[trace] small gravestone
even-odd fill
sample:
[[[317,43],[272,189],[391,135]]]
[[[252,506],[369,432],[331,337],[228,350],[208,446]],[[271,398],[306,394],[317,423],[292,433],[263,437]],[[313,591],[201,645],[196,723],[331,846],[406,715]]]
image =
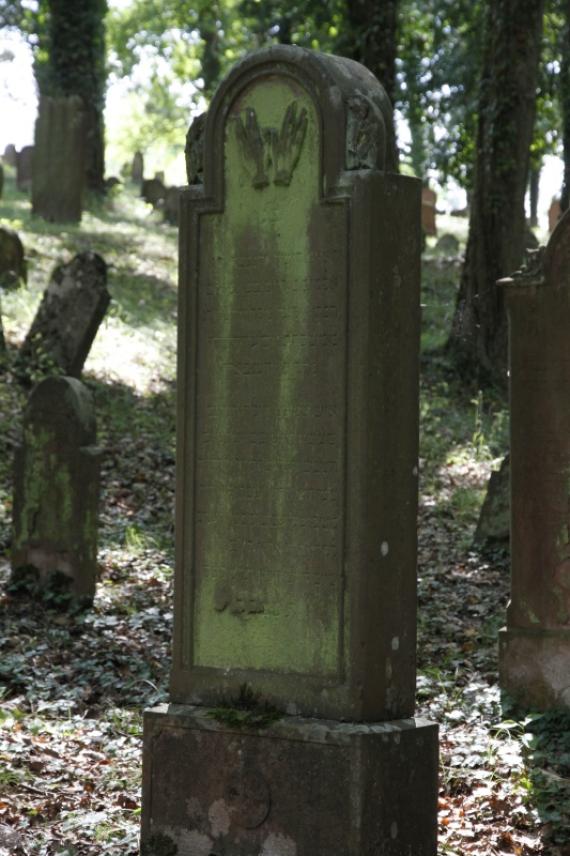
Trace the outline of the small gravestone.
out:
[[[104,317],[110,301],[110,296],[106,286],[107,280],[107,266],[103,259],[95,253],[85,252],[77,255],[67,264],[62,264],[55,268],[29,332],[22,346],[18,361],[19,373],[25,377],[33,376],[34,371],[47,372],[54,369],[68,375],[79,377],[100,324]]]
[[[360,856],[367,854],[436,856],[437,726],[414,719],[416,612],[416,548],[420,238],[420,184],[396,173],[391,103],[375,77],[357,62],[281,45],[253,54],[237,65],[216,92],[208,112],[204,141],[203,182],[181,191],[178,413],[178,508],[175,634],[170,703],[145,713],[142,855],[165,853],[244,856]]]
[[[18,234],[14,231],[0,226],[0,289],[7,290],[16,288],[27,279],[27,270],[23,246]]]
[[[82,601],[92,601],[95,591],[97,552],[97,515],[99,492],[101,451],[96,447],[96,424],[90,393],[77,379],[65,377],[52,377],[44,380],[33,390],[24,414],[23,442],[16,452],[15,463],[13,516],[13,537],[11,553],[12,581],[14,585],[32,580],[62,595],[70,595]]]
[[[110,176],[105,179],[104,185],[106,193],[113,190],[116,188],[121,186],[122,182],[118,177],[114,176]]]
[[[33,160],[33,146],[25,146],[18,153],[16,167],[16,183],[18,190],[25,192],[30,191],[32,184]]]
[[[155,207],[164,201],[166,194],[166,189],[162,181],[157,178],[144,180],[142,183],[141,194],[145,201]]]
[[[52,223],[77,222],[81,219],[85,169],[85,116],[82,99],[76,96],[54,98],[41,96],[38,117],[36,121],[33,160],[32,199],[32,213]]]
[[[553,199],[549,208],[548,214],[549,232],[552,233],[558,223],[562,214],[560,199]]]
[[[481,510],[474,539],[476,545],[482,547],[489,547],[502,544],[508,544],[510,529],[510,472],[509,455],[506,455],[501,464],[499,470],[493,471],[490,476],[484,501]]]
[[[570,706],[570,394],[570,214],[569,210],[562,217],[545,248],[530,254],[524,269],[500,283],[504,289],[509,317],[510,405],[511,598],[507,611],[506,629],[500,632],[499,666],[500,686],[520,707],[537,711]]]
[[[437,254],[447,258],[455,257],[459,254],[460,248],[460,244],[458,239],[453,235],[448,233],[441,236],[438,240],[435,246],[435,251]]]
[[[422,228],[425,234],[429,236],[435,236],[437,233],[436,218],[436,210],[437,196],[435,192],[428,187],[423,187],[421,199],[421,216]]]
[[[8,144],[5,148],[3,155],[3,160],[4,164],[12,167],[16,167],[17,163],[17,152],[16,147],[12,144]]]
[[[143,155],[140,151],[136,151],[133,157],[130,172],[131,178],[133,182],[138,183],[142,182],[144,177],[144,160]]]
[[[166,221],[173,225],[178,225],[179,217],[179,201],[181,188],[177,187],[167,187],[164,203],[164,216]]]
[[[161,182],[164,186],[165,179],[165,175],[164,171],[160,170],[160,171],[155,172],[154,178]]]

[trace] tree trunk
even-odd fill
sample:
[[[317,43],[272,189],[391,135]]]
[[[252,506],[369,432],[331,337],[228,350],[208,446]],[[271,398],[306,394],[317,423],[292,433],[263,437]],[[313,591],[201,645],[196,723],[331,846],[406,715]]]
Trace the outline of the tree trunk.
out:
[[[570,0],[565,0],[564,5],[565,19],[565,25],[562,38],[561,53],[560,96],[560,102],[562,117],[563,156],[564,166],[563,184],[561,194],[561,208],[563,212],[569,207],[570,201]]]
[[[396,91],[395,63],[397,46],[398,0],[347,0],[347,14],[352,33],[352,46],[348,52],[351,57],[365,65],[378,79],[387,93],[392,103],[394,103]]]
[[[448,349],[463,372],[474,375],[483,383],[495,382],[502,386],[506,384],[507,346],[507,324],[501,289],[496,287],[496,280],[515,271],[523,259],[525,228],[524,203],[534,122],[538,65],[540,54],[544,0],[487,0],[485,44],[480,88],[477,145],[473,195],[466,255]]]
[[[541,165],[533,166],[530,168],[529,187],[530,217],[530,226],[535,229],[538,225],[538,206],[540,181]]]
[[[104,18],[107,10],[106,0],[48,0],[49,13],[47,39],[48,58],[46,67],[38,78],[41,93],[47,95],[77,95],[81,97],[85,106],[87,130],[86,149],[86,184],[89,189],[102,193],[104,187],[104,127],[103,112],[105,100],[106,71]]]

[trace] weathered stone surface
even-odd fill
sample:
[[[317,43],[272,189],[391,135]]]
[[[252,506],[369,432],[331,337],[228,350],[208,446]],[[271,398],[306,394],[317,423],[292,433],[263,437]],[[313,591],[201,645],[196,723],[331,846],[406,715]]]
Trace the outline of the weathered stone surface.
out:
[[[85,116],[82,99],[77,96],[55,98],[41,96],[35,130],[35,143],[33,153],[32,212],[50,222],[77,222],[81,219],[85,169]]]
[[[17,233],[12,230],[0,226],[0,289],[7,290],[18,287],[21,283],[27,279],[27,269],[26,265],[23,245]]]
[[[16,182],[18,190],[23,191],[29,191],[32,185],[33,159],[33,146],[25,146],[17,153],[16,174]]]
[[[16,167],[17,163],[17,152],[16,147],[12,144],[8,144],[5,148],[3,155],[3,163],[12,167]]]
[[[570,698],[565,690],[570,684],[570,398],[567,393],[570,383],[570,214],[565,213],[554,231],[546,248],[531,254],[525,269],[501,283],[505,289],[510,331],[511,438],[510,445],[511,488],[511,599],[507,612],[507,626],[501,635],[500,658],[500,686],[523,707],[570,706]]]
[[[14,579],[33,573],[42,585],[66,584],[70,594],[77,598],[90,600],[94,597],[97,553],[97,511],[101,451],[95,447],[96,431],[94,411],[89,391],[76,379],[65,377],[52,377],[44,380],[32,391],[25,413],[23,443],[16,453],[13,514],[13,538],[11,558]]]
[[[460,244],[458,239],[452,234],[446,233],[439,238],[435,246],[435,252],[440,255],[446,257],[456,257],[460,251]]]
[[[141,195],[147,203],[149,203],[156,207],[165,200],[166,193],[166,189],[163,183],[160,179],[154,178],[152,179],[148,179],[143,181],[141,189]]]
[[[159,856],[163,851],[192,856],[347,856],[435,856],[438,755],[436,725],[413,719],[386,723],[358,724],[288,717],[261,730],[240,729],[216,722],[217,711],[165,704],[145,713],[144,753],[146,758],[143,792],[142,856]]]
[[[474,540],[475,544],[481,546],[489,546],[500,543],[508,543],[510,531],[510,472],[509,455],[506,455],[501,464],[500,469],[492,472],[488,483],[486,496],[480,514]]]
[[[436,215],[436,210],[437,196],[435,192],[428,187],[423,187],[421,197],[421,221],[423,232],[429,236],[434,236],[437,234]]]
[[[136,151],[133,157],[131,168],[131,178],[133,182],[139,183],[143,181],[144,177],[144,159],[143,155],[140,151]]]
[[[167,187],[164,205],[164,216],[166,221],[173,225],[178,225],[179,219],[180,196],[182,188],[178,187]]]
[[[294,48],[254,55],[227,80],[209,110],[205,134],[204,183],[183,192],[181,202],[181,369],[179,494],[179,591],[193,592],[191,599],[178,598],[172,701],[210,704],[247,682],[284,709],[332,717],[387,719],[410,715],[414,707],[416,531],[420,204],[419,181],[389,173],[394,163],[390,108],[376,79],[360,65]],[[362,123],[359,161],[376,156],[376,168],[345,170],[350,151],[345,130],[349,113]],[[275,60],[280,75],[266,76],[266,67]],[[358,114],[354,99],[365,105]]]
[[[29,373],[32,368],[42,368],[47,372],[52,365],[65,374],[79,377],[100,324],[104,317],[110,301],[110,296],[106,286],[107,278],[107,268],[103,259],[95,253],[83,252],[74,257],[71,262],[57,266],[53,273],[34,320],[20,352],[19,365],[21,374]]]

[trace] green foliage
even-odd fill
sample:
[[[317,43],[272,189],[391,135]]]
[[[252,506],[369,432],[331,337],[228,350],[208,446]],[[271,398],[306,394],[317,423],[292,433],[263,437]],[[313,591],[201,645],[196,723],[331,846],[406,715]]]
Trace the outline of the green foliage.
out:
[[[232,699],[222,700],[216,708],[210,710],[208,715],[220,723],[228,726],[240,728],[253,728],[258,729],[265,728],[282,718],[282,713],[266,700],[262,700],[261,695],[257,693],[247,684],[242,684],[239,690],[238,696]]]

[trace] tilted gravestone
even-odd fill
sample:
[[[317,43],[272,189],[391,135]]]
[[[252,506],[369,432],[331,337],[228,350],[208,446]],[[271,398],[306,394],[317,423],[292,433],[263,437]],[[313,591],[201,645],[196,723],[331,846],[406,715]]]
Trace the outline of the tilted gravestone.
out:
[[[81,219],[85,169],[85,116],[82,99],[77,96],[55,98],[41,96],[35,130],[35,142],[33,155],[32,212],[51,222],[77,222]]]
[[[104,317],[111,298],[107,289],[107,266],[103,259],[95,253],[84,252],[75,256],[70,263],[57,266],[52,275],[33,322],[20,351],[18,363],[20,375],[29,376],[39,369],[46,373],[55,368],[64,374],[79,377],[100,324]]]
[[[501,282],[505,290],[510,332],[510,444],[511,516],[511,598],[507,611],[506,629],[500,632],[499,671],[501,688],[522,707],[540,710],[555,707],[570,707],[570,477],[570,308],[570,212],[566,212],[556,228],[546,248],[533,253],[523,271]]]
[[[5,148],[3,155],[3,163],[12,167],[16,167],[17,163],[17,152],[16,147],[12,144],[8,144]]]
[[[139,150],[134,154],[131,166],[131,178],[133,182],[139,183],[143,181],[144,175],[144,160],[143,155]]]
[[[18,234],[14,231],[0,226],[0,289],[9,290],[18,287],[21,283],[27,279],[27,268],[25,260],[24,249]]]
[[[142,853],[229,854],[233,856],[363,856],[381,852],[395,856],[436,856],[437,726],[413,719],[415,691],[420,182],[395,174],[392,115],[388,99],[374,76],[355,62],[282,45],[253,54],[233,69],[213,98],[205,130],[203,182],[181,193],[176,606],[171,703],[145,713]]]
[[[17,153],[16,174],[16,182],[18,190],[26,192],[30,190],[32,185],[33,157],[33,146],[25,146]]]
[[[99,492],[101,451],[96,447],[96,424],[90,393],[83,384],[74,378],[52,377],[44,380],[34,388],[25,411],[23,442],[16,452],[13,508],[12,581],[16,583],[23,577],[28,581],[31,575],[43,586],[52,586],[81,600],[92,600],[95,592],[97,552],[97,515]]]

